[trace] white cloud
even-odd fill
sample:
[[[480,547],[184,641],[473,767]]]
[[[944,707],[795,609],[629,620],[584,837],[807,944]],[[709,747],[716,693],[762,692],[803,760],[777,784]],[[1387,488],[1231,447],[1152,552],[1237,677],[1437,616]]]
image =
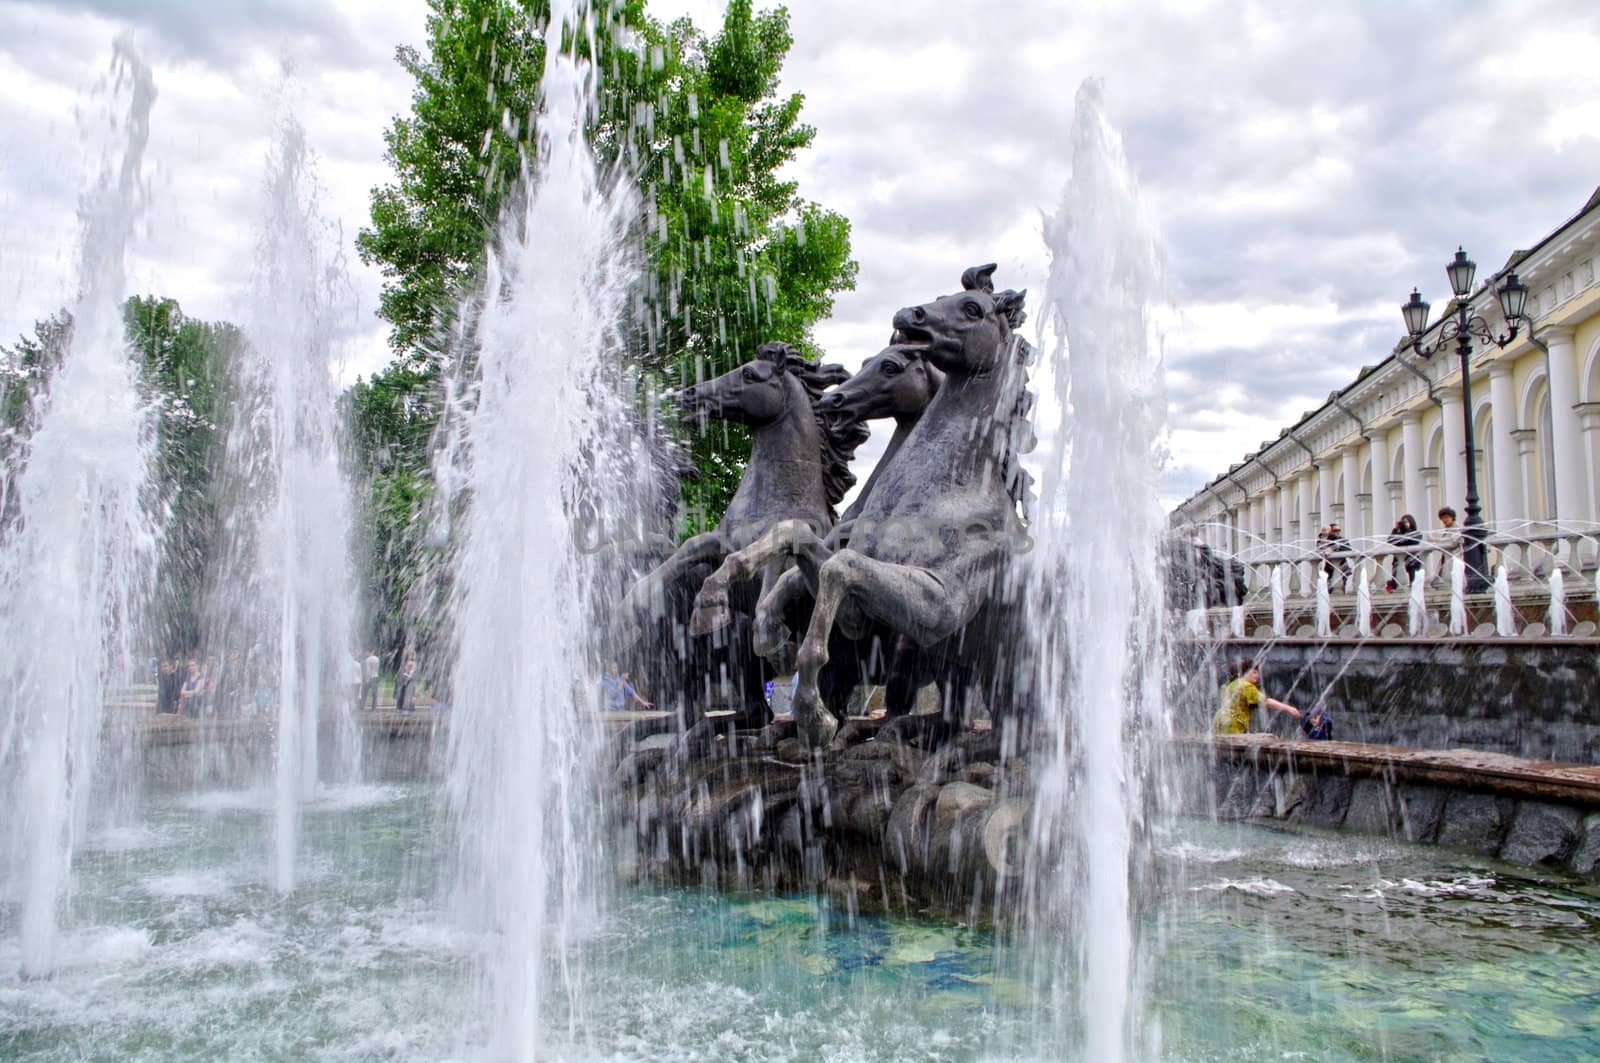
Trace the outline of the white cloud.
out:
[[[1168,343],[1173,466],[1163,488],[1187,494],[1386,353],[1400,330],[1395,306],[1414,283],[1441,288],[1440,265],[1459,242],[1488,263],[1538,239],[1582,204],[1600,175],[1600,82],[1592,75],[1600,18],[1586,3],[1490,0],[1454,22],[1420,0],[1323,5],[1056,2],[982,6],[927,0],[887,4],[809,0],[790,6],[795,43],[783,77],[786,90],[803,92],[816,143],[792,168],[803,194],[851,218],[861,281],[816,333],[833,359],[853,366],[883,345],[894,309],[953,289],[964,266],[997,260],[999,283],[1040,292],[1048,269],[1039,224],[1069,175],[1072,96],[1083,77],[1100,75],[1147,205],[1168,239],[1170,291],[1184,322]],[[219,0],[198,13],[191,3],[79,0],[75,3],[13,3],[0,9],[0,331],[7,338],[62,303],[72,288],[74,209],[87,167],[73,112],[84,107],[117,34],[130,29],[152,59],[160,92],[150,153],[155,202],[131,263],[134,280],[204,316],[225,316],[249,270],[254,212],[284,60],[294,66],[293,103],[319,158],[323,211],[341,226],[358,302],[371,315],[382,278],[356,262],[349,243],[366,218],[368,189],[388,178],[381,137],[392,115],[409,106],[410,80],[391,62],[395,45],[423,41],[424,0]],[[350,336],[348,372],[371,368],[384,354],[381,325],[370,316]],[[659,18],[687,13],[709,28],[722,11],[717,0],[664,0],[649,5]]]

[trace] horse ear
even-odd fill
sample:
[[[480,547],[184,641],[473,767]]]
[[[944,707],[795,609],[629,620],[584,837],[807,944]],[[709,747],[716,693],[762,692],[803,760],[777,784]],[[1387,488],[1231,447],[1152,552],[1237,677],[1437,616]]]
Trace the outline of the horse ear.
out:
[[[994,295],[995,311],[1006,319],[1011,328],[1015,329],[1023,323],[1026,315],[1023,310],[1026,294],[1026,290],[1019,291],[1007,290]]]
[[[983,265],[971,267],[964,271],[962,278],[963,289],[968,291],[977,290],[993,292],[992,274],[997,268],[996,262]]]
[[[813,374],[821,383],[823,387],[835,386],[844,382],[852,376],[851,372],[842,365],[833,363],[819,365]]]
[[[784,366],[790,357],[794,356],[796,352],[789,344],[779,341],[770,341],[757,347],[756,359],[770,362],[780,367]]]

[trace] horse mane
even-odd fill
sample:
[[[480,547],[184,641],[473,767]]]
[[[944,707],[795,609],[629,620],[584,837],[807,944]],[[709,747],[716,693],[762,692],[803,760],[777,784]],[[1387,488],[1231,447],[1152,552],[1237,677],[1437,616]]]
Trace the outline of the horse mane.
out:
[[[1027,320],[1024,308],[1026,290],[994,292],[992,275],[997,267],[995,263],[967,268],[962,275],[963,290],[981,290],[991,294],[997,312],[1010,330],[1009,341],[1012,351],[1015,380],[1010,386],[1016,393],[1002,423],[995,425],[997,454],[1005,487],[1024,523],[1031,519],[1033,506],[1033,478],[1022,465],[1021,455],[1032,452],[1037,442],[1030,417],[1037,397],[1028,387],[1029,380],[1028,367],[1032,364],[1034,348],[1015,331]]]
[[[857,479],[848,467],[855,451],[869,437],[870,431],[865,423],[851,419],[825,417],[817,409],[817,402],[826,390],[847,380],[852,374],[841,365],[808,361],[790,344],[770,341],[757,348],[757,357],[772,362],[798,380],[805,390],[822,442],[822,471],[826,498],[832,511]]]

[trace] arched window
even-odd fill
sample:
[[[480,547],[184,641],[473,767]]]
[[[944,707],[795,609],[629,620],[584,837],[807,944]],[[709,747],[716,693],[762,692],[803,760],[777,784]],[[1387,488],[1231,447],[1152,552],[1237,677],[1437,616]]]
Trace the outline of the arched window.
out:
[[[1538,446],[1537,450],[1541,471],[1539,482],[1542,488],[1540,519],[1553,520],[1556,514],[1556,491],[1551,404],[1548,392],[1546,388],[1540,398],[1538,420]]]
[[[1437,524],[1437,512],[1444,504],[1444,437],[1442,427],[1436,427],[1430,436],[1425,449],[1427,460],[1425,467],[1433,468],[1432,484],[1425,484],[1426,513],[1416,515],[1420,525],[1424,527],[1432,527]]]

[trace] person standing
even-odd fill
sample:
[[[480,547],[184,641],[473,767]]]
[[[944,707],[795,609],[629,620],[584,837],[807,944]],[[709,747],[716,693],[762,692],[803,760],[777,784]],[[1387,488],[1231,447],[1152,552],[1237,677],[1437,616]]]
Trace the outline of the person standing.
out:
[[[1398,590],[1401,570],[1405,572],[1407,585],[1416,578],[1422,563],[1415,550],[1422,543],[1414,516],[1408,513],[1401,516],[1392,530],[1389,539],[1389,545],[1406,550],[1405,554],[1395,555],[1391,560],[1391,576],[1385,588],[1391,592]]]
[[[156,713],[161,714],[175,714],[177,710],[181,683],[176,659],[169,656],[161,660],[158,669]]]
[[[1246,658],[1236,661],[1232,671],[1233,677],[1221,688],[1219,707],[1212,721],[1212,734],[1243,734],[1249,732],[1255,710],[1259,707],[1286,714],[1295,719],[1301,717],[1299,710],[1285,702],[1266,696],[1260,687],[1261,675],[1259,665]]]
[[[361,707],[376,711],[377,707],[378,685],[380,661],[374,648],[370,648],[363,664],[362,673]]]
[[[413,656],[407,654],[401,669],[396,678],[395,691],[395,711],[402,714],[411,712],[411,689],[416,670],[416,662]]]
[[[1436,585],[1448,577],[1453,558],[1461,549],[1461,531],[1456,527],[1457,519],[1456,511],[1452,507],[1444,506],[1437,512],[1440,528],[1428,537],[1439,551],[1439,559],[1432,579]]]

